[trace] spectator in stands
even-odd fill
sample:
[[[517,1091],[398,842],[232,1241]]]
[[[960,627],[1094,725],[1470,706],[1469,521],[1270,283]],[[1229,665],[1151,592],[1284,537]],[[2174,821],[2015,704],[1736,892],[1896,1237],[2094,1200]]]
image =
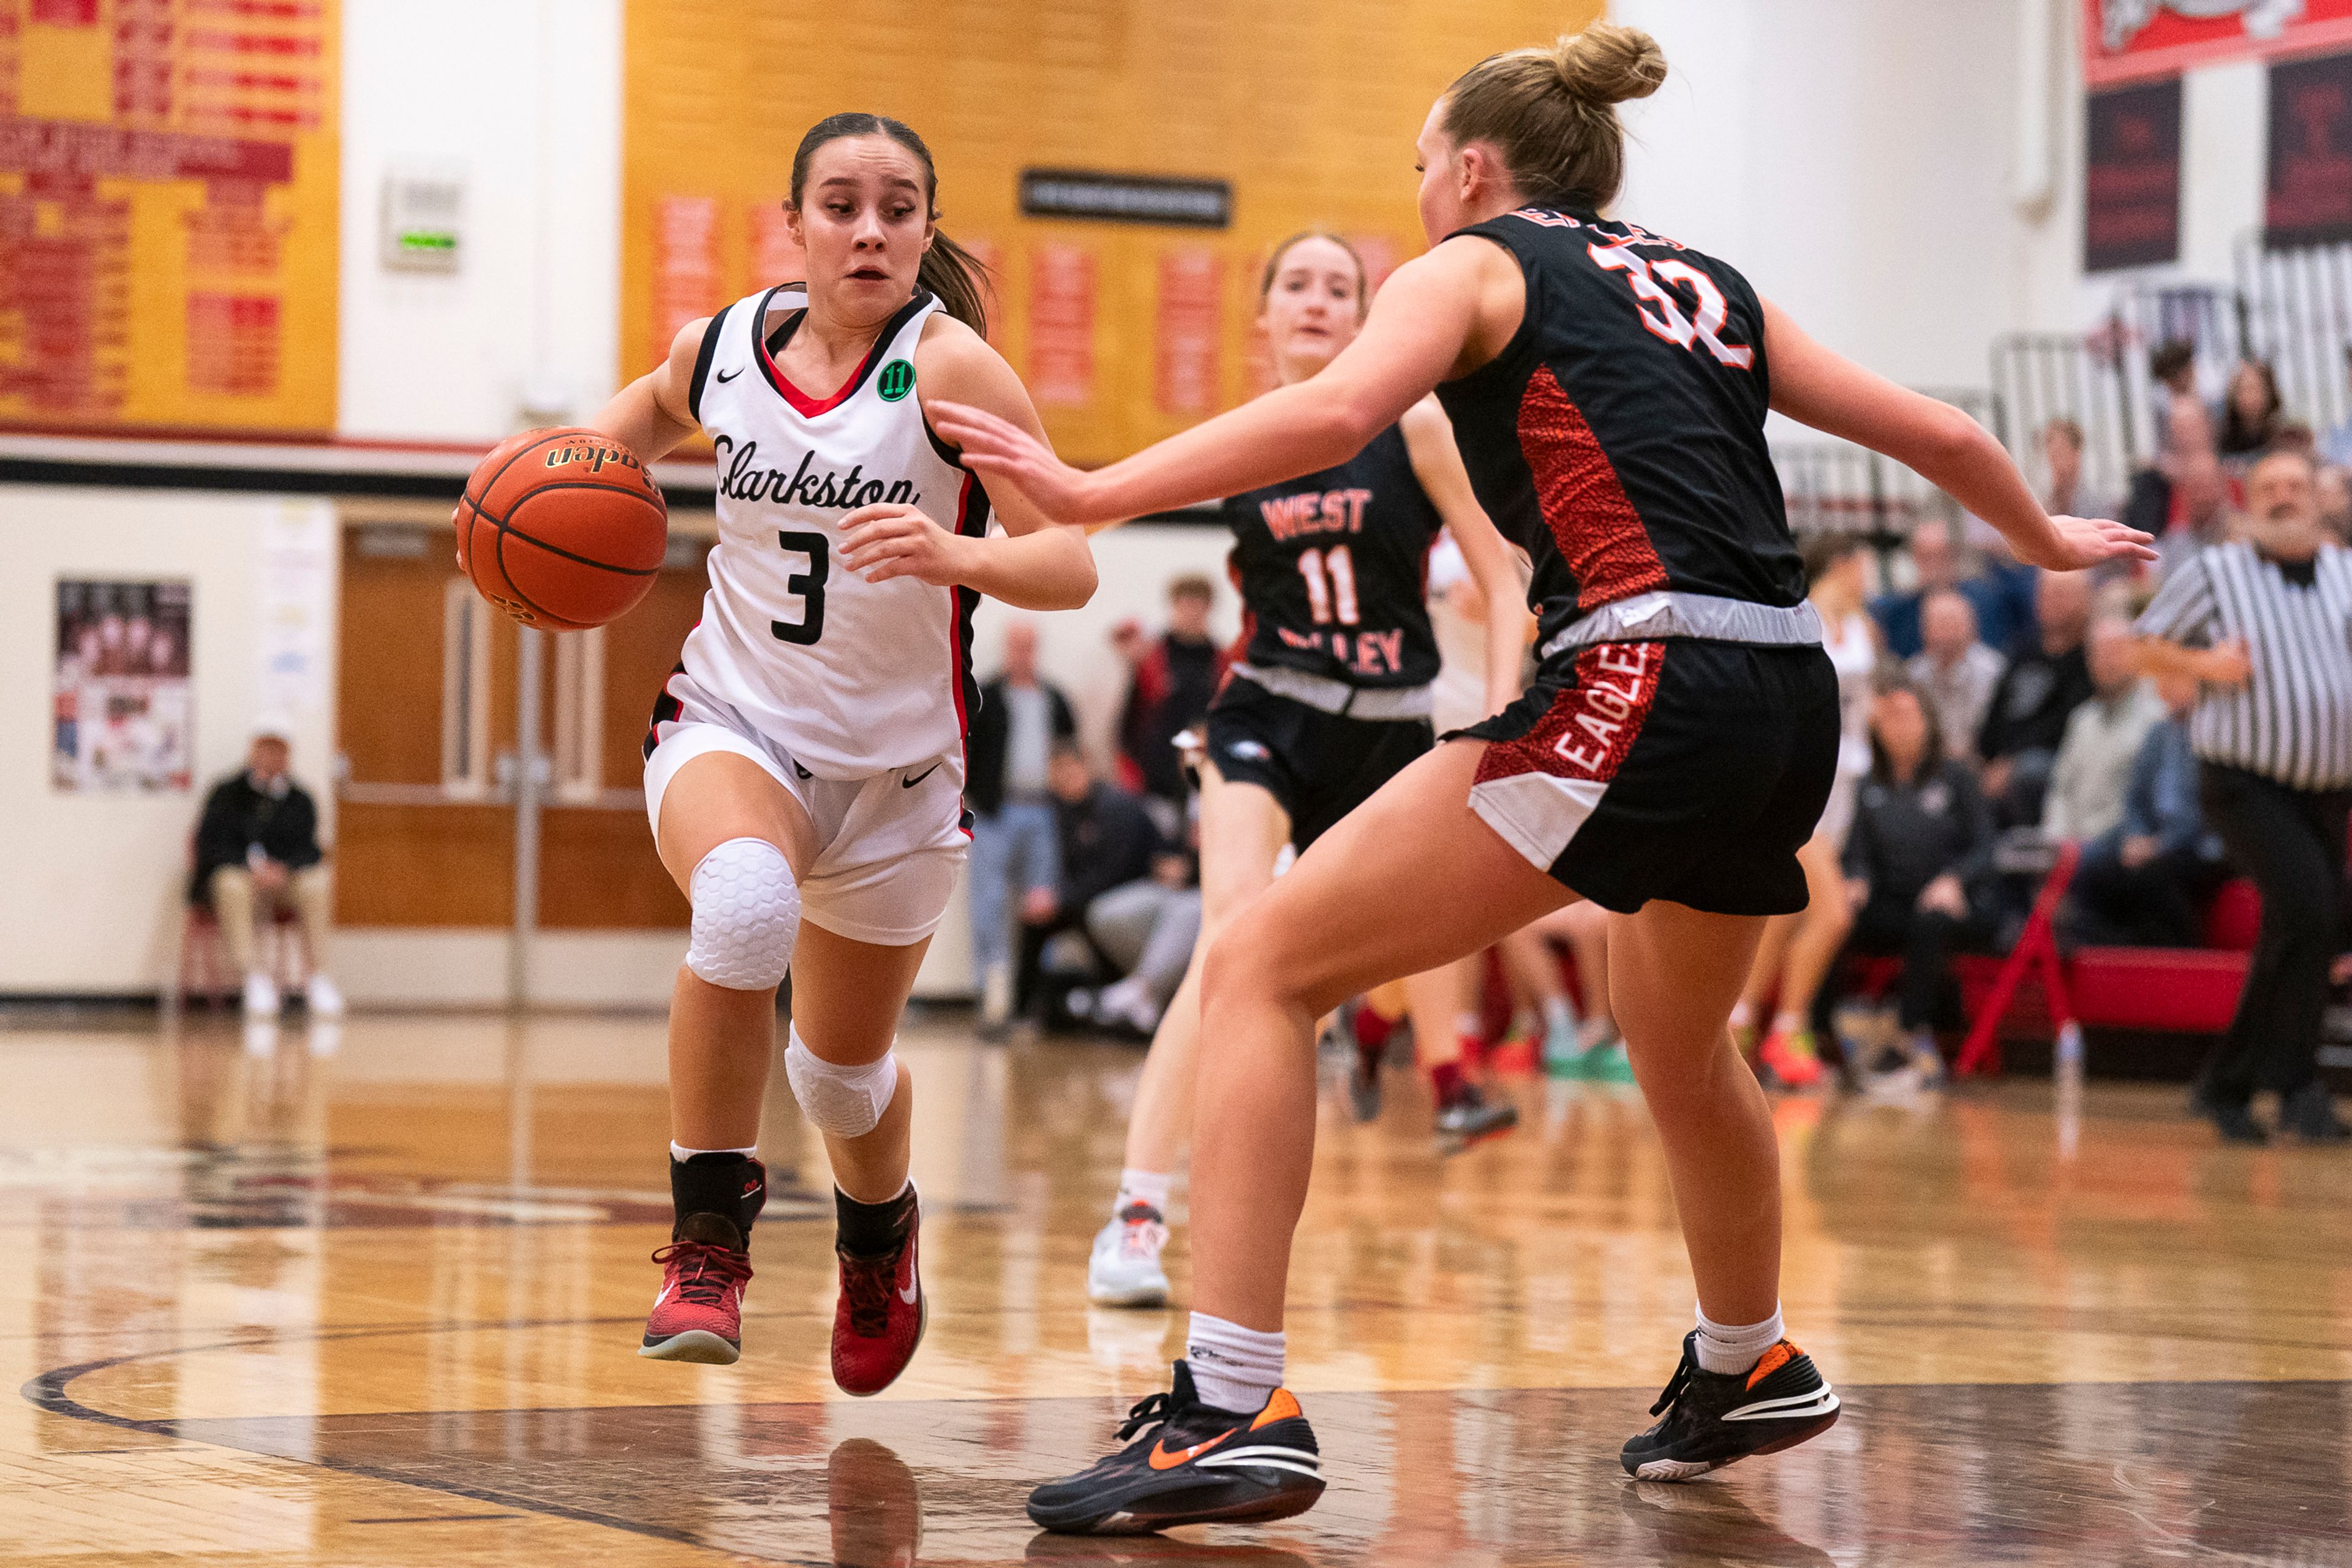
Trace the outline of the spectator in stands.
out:
[[[1930,595],[1921,609],[1925,649],[1907,662],[1907,673],[1935,713],[1948,757],[1975,764],[1975,740],[2005,667],[2002,658],[1978,638],[1975,610],[1959,592],[1945,591]]]
[[[1916,523],[1906,542],[1916,584],[1910,593],[1885,593],[1870,602],[1870,612],[1886,638],[1886,651],[1899,658],[1916,658],[1927,641],[1921,616],[1927,601],[1940,593],[1960,594],[1976,614],[1976,634],[1992,647],[2003,647],[2030,619],[2030,600],[2021,606],[1998,571],[1972,565],[1959,540],[1959,530],[1946,517],[1928,515]]]
[[[2140,676],[2134,635],[2127,621],[2104,616],[2094,623],[2084,644],[2094,695],[2070,714],[2053,766],[2041,826],[2051,840],[2081,842],[2101,837],[2121,822],[2134,765],[2147,734],[2164,717],[2161,702]]]
[[[2211,449],[2214,444],[2213,420],[2198,390],[2195,347],[2189,341],[2175,339],[2164,342],[2152,353],[2150,361],[2151,401],[2158,448],[2158,467],[2164,467],[2183,453]]]
[[[2324,462],[2338,469],[2352,468],[2352,413],[2348,413],[2345,419],[2330,428],[2320,440],[2320,457]],[[2346,368],[2347,382],[2352,382],[2352,342],[2347,342],[2346,348]]]
[[[2197,681],[2177,673],[2155,681],[2166,715],[2149,729],[2134,758],[2118,822],[2086,842],[2073,886],[2071,935],[2084,943],[2186,947],[2198,944],[2201,925],[2197,900],[2221,880],[2221,847],[2206,831],[2199,802],[2198,767],[2186,722],[2200,693]]]
[[[1050,908],[1059,882],[1057,824],[1050,775],[1054,742],[1076,738],[1076,715],[1065,693],[1037,674],[1038,631],[1034,620],[1014,619],[1005,629],[1001,671],[982,689],[980,708],[971,719],[968,739],[968,800],[973,815],[968,880],[974,963],[981,982],[982,1033],[993,1037],[1009,1022],[1013,993],[1012,912],[1017,896],[1024,911]]]
[[[1125,977],[1097,990],[1072,992],[1068,1010],[1107,1027],[1150,1039],[1183,978],[1202,927],[1202,898],[1199,884],[1197,812],[1187,817],[1188,850],[1155,856],[1150,876],[1117,886],[1095,898],[1087,910],[1086,929],[1097,950]]]
[[[218,782],[207,796],[195,833],[190,901],[212,909],[229,963],[244,974],[243,1007],[247,1017],[274,1017],[280,1008],[279,988],[257,958],[257,921],[286,908],[299,919],[312,966],[305,989],[306,1005],[314,1016],[337,1016],[345,1007],[341,994],[322,965],[331,918],[331,885],[317,834],[318,817],[313,798],[290,778],[290,725],[267,717],[254,726],[246,768]]]
[[[2261,931],[2236,1016],[2200,1078],[2194,1105],[2231,1142],[2261,1142],[2267,1135],[2250,1108],[2258,1087],[2280,1094],[2279,1125],[2315,1142],[2352,1139],[2317,1074],[2316,1057],[2332,962],[2342,946],[2347,814],[2352,814],[2352,559],[2319,533],[2314,466],[2303,454],[2273,451],[2248,473],[2249,515],[2242,538],[2200,550],[2177,566],[2140,620],[2142,661],[2156,674],[2192,678],[2206,688],[2189,722],[2206,819],[2263,895]]]
[[[1857,815],[1843,859],[1850,900],[1858,911],[1850,943],[1855,952],[1904,958],[1898,1016],[1905,1042],[1866,1069],[1873,1080],[1936,1083],[1942,1079],[1942,1063],[1935,1036],[1953,952],[1982,945],[1990,935],[1990,904],[1980,887],[1990,869],[1995,836],[1991,813],[1968,766],[1945,759],[1934,716],[1911,683],[1899,677],[1883,680],[1872,711],[1873,771],[1863,785]]]
[[[2091,696],[2093,688],[2083,645],[2091,610],[2092,586],[2087,574],[2044,573],[2037,580],[2035,631],[2012,646],[2006,668],[1996,687],[1978,734],[1978,752],[1985,764],[1983,785],[2004,826],[2038,823],[2052,766],[2072,712]]]
[[[2352,545],[2352,475],[2342,466],[2329,465],[2319,468],[2315,488],[2319,528],[2331,542],[2338,545]]]
[[[1113,899],[1140,883],[1171,884],[1183,880],[1181,856],[1173,855],[1140,796],[1093,776],[1076,743],[1065,740],[1055,742],[1051,764],[1051,785],[1056,805],[1061,879],[1053,899],[1024,911],[1039,940],[1066,931],[1082,931],[1107,960],[1114,955],[1094,933],[1097,922],[1118,933],[1108,948],[1133,949],[1138,959],[1150,951],[1161,921],[1175,921],[1179,929],[1188,918],[1180,900],[1157,900],[1147,914],[1138,915],[1132,898]],[[1172,993],[1190,957],[1191,940],[1185,939],[1159,1002]],[[1199,917],[1197,895],[1191,903],[1190,926],[1197,933]],[[1139,923],[1142,928],[1142,942],[1131,944],[1125,937]]]
[[[1189,785],[1172,742],[1175,735],[1201,721],[1230,663],[1226,652],[1211,638],[1208,628],[1215,594],[1209,577],[1190,573],[1173,579],[1169,587],[1170,622],[1164,637],[1149,645],[1135,637],[1123,649],[1133,662],[1132,681],[1118,731],[1121,749],[1148,795],[1168,805],[1164,816],[1171,826],[1184,807]]]
[[[2230,458],[2250,458],[2268,449],[2279,437],[2284,421],[2283,402],[2272,367],[2265,361],[2242,360],[2231,376],[2217,443],[2220,456]]]
[[[2053,515],[2094,515],[2083,492],[2082,475],[2085,442],[2081,425],[2072,418],[2061,416],[2050,420],[2041,431],[2041,445],[2050,479],[2044,492],[2044,508]]]
[[[2215,454],[2209,449],[2184,453],[2174,462],[2171,487],[2177,515],[2166,528],[2158,528],[2159,575],[2168,575],[2179,560],[2209,545],[2225,542],[2236,531],[2240,518],[2231,504],[2228,477]]]

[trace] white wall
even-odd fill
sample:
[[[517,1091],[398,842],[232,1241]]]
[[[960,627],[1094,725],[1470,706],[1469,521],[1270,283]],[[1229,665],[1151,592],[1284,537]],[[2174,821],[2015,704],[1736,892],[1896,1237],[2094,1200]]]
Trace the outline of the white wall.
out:
[[[331,510],[320,501],[0,486],[0,534],[8,540],[8,571],[0,574],[0,690],[14,694],[7,722],[0,725],[0,796],[8,820],[8,896],[0,901],[0,993],[152,994],[167,979],[179,924],[189,837],[208,784],[238,765],[266,695],[259,630],[270,532],[289,525],[309,535],[331,525]],[[74,795],[54,792],[49,781],[56,582],[61,578],[192,581],[192,666],[194,704],[194,785],[188,793]],[[296,773],[328,810],[331,718],[324,701],[294,713]],[[316,685],[331,694],[333,638],[327,637]],[[332,552],[321,590],[332,594]]]
[[[2087,328],[2106,314],[2120,275],[2084,278],[2081,266],[2084,111],[2075,0],[1614,0],[1613,16],[1653,32],[1667,53],[1671,78],[1657,96],[1624,109],[1633,138],[1622,210],[1629,218],[1729,259],[1824,342],[1902,382],[1934,386],[1985,385],[1990,339],[2004,331]],[[2193,71],[2185,79],[2182,261],[2147,275],[2227,283],[2238,238],[2259,223],[2263,198],[2267,79],[2263,63],[2244,60]],[[2031,211],[2020,204],[2029,47],[2049,64],[2052,199]]]
[[[490,441],[532,422],[590,414],[613,388],[618,340],[621,0],[344,0],[340,432],[352,437]],[[384,171],[410,167],[462,174],[467,193],[461,271],[447,277],[386,270],[379,262],[379,216]]]

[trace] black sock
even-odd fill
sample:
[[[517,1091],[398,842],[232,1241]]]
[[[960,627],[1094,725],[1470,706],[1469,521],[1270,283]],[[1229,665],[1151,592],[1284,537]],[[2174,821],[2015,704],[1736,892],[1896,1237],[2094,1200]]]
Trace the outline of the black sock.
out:
[[[763,1205],[765,1194],[764,1168],[759,1161],[740,1153],[723,1151],[695,1153],[683,1163],[673,1157],[668,1163],[674,1206],[673,1240],[681,1239],[688,1218],[697,1215],[714,1215],[729,1221],[737,1233],[736,1246],[747,1246],[752,1225]]]
[[[898,1196],[878,1204],[866,1204],[855,1200],[836,1187],[837,1247],[856,1256],[868,1258],[880,1257],[898,1250],[911,1231],[918,1210],[917,1194],[910,1180]]]

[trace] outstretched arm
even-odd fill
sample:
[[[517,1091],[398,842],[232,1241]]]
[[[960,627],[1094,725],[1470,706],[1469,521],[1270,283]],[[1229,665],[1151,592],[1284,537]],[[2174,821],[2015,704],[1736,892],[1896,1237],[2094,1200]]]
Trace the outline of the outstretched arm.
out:
[[[932,405],[935,428],[963,449],[969,465],[1008,481],[1058,521],[1097,525],[1216,499],[1331,467],[1347,459],[1446,378],[1455,375],[1501,281],[1523,289],[1517,265],[1499,248],[1481,239],[1454,239],[1398,268],[1383,287],[1359,337],[1321,372],[1306,381],[1282,387],[1100,470],[1086,474],[1059,462],[1036,438],[999,416],[959,402]]]
[[[1910,467],[2000,531],[2021,562],[2057,570],[2078,570],[2112,559],[2157,559],[2148,534],[2114,521],[2048,516],[2005,451],[1982,426],[1958,409],[1895,384],[1811,340],[1785,312],[1768,300],[1763,304],[1773,409],[1802,423],[1871,448]]]
[[[1432,396],[1413,405],[1399,422],[1417,479],[1454,539],[1471,575],[1486,603],[1487,712],[1498,713],[1517,700],[1522,689],[1521,673],[1532,617],[1525,607],[1525,595],[1508,547],[1477,501],[1444,412]]]
[[[1024,609],[1045,611],[1076,607],[1089,601],[1097,583],[1096,565],[1083,531],[1049,517],[1013,486],[995,485],[988,492],[1005,531],[1003,535],[971,539],[950,531],[917,508],[886,503],[860,509],[845,517],[843,564],[874,583],[910,575],[938,585],[963,585]],[[928,418],[941,399],[982,409],[1043,446],[1045,433],[1024,385],[1000,355],[968,326],[939,316],[927,326],[916,353],[917,386]]]
[[[699,427],[689,408],[692,376],[710,318],[694,320],[677,332],[664,363],[621,389],[588,423],[588,427],[616,439],[648,465],[667,456]]]

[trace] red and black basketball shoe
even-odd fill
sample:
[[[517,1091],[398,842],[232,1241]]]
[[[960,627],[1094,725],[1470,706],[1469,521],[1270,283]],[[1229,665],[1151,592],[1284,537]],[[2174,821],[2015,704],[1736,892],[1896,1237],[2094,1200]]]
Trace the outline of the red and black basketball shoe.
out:
[[[646,1358],[713,1364],[733,1364],[740,1354],[740,1315],[745,1289],[753,1273],[748,1256],[749,1232],[765,1200],[764,1170],[760,1162],[740,1154],[698,1153],[686,1162],[671,1161],[672,1189],[677,1215],[670,1245],[653,1253],[653,1260],[664,1266],[664,1282],[647,1322],[638,1353]]]
[[[1075,1475],[1038,1487],[1026,1502],[1029,1518],[1045,1531],[1075,1534],[1140,1534],[1187,1524],[1271,1522],[1304,1512],[1320,1498],[1325,1487],[1316,1439],[1294,1395],[1278,1387],[1256,1414],[1219,1410],[1200,1402],[1187,1362],[1175,1362],[1171,1393],[1153,1394],[1134,1405],[1117,1436],[1128,1447]]]
[[[1751,1370],[1722,1375],[1703,1369],[1696,1356],[1696,1331],[1685,1335],[1681,1363],[1651,1412],[1664,1418],[1623,1446],[1620,1462],[1638,1480],[1684,1481],[1751,1456],[1779,1452],[1822,1434],[1836,1423],[1841,1408],[1837,1394],[1803,1352],[1785,1338],[1769,1349]]]
[[[831,1345],[831,1371],[838,1386],[854,1396],[877,1394],[901,1375],[922,1340],[929,1310],[919,1274],[919,1213],[912,1185],[889,1205],[860,1205],[837,1194],[844,1218],[836,1246],[840,1287]],[[850,1222],[852,1208],[868,1215],[904,1207],[887,1222],[898,1237],[872,1253],[856,1249],[871,1239]]]

